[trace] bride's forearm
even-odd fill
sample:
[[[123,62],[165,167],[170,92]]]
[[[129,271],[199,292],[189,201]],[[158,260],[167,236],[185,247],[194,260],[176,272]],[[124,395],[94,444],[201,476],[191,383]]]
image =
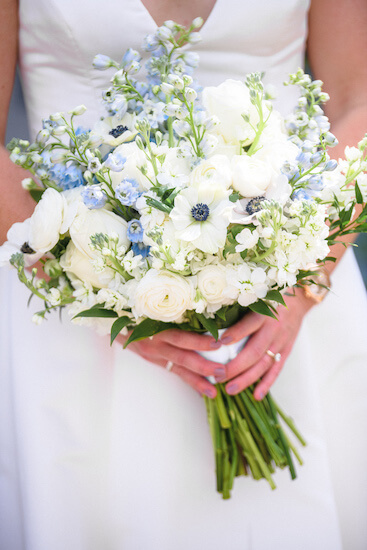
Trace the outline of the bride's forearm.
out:
[[[9,155],[6,149],[1,146],[0,149],[0,194],[1,198],[0,205],[0,245],[6,240],[6,234],[10,226],[15,222],[22,221],[31,215],[35,207],[35,203],[28,192],[21,187],[21,180],[31,175],[22,168],[16,165],[9,159]]]

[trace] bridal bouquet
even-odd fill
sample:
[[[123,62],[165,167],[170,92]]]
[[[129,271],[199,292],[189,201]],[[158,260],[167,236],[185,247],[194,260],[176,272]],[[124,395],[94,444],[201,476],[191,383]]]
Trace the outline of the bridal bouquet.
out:
[[[141,54],[129,48],[119,64],[105,55],[95,56],[95,69],[113,69],[110,87],[102,93],[107,115],[86,129],[75,122],[86,109],[80,105],[68,113],[54,113],[46,120],[34,143],[15,139],[8,145],[12,160],[35,175],[22,183],[38,202],[31,217],[9,229],[8,240],[0,249],[0,262],[13,264],[22,282],[43,301],[44,308],[33,317],[38,324],[54,309],[65,308],[76,323],[92,324],[111,333],[111,344],[122,331],[129,343],[171,328],[210,333],[218,339],[218,330],[230,326],[250,311],[275,317],[286,289],[314,283],[315,266],[327,256],[330,245],[343,235],[367,230],[367,177],[366,173],[367,137],[355,148],[346,148],[346,160],[330,160],[327,149],[337,143],[320,105],[329,98],[321,87],[300,69],[284,84],[299,86],[300,96],[295,110],[285,119],[274,108],[258,73],[247,75],[244,81],[227,80],[218,86],[202,88],[191,77],[199,57],[185,46],[197,43],[200,18],[187,29],[169,20],[144,40],[143,51],[152,53],[146,63],[146,79],[136,77],[141,69]],[[220,383],[216,399],[205,398],[215,452],[218,491],[228,499],[235,476],[245,474],[267,479],[273,489],[274,467],[289,467],[292,478],[296,476],[292,455],[302,462],[286,428],[304,443],[291,419],[286,416],[269,394],[260,403],[253,398],[252,387],[235,396],[228,396]],[[28,273],[25,269],[40,260],[49,279],[37,278],[37,268]],[[362,213],[355,217],[355,205],[360,204]]]

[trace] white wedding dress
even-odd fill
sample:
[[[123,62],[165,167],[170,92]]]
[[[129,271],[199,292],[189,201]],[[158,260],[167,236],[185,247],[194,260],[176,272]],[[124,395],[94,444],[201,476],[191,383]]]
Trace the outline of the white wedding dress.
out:
[[[17,281],[13,271],[0,270],[0,550],[307,550],[361,550],[367,546],[367,398],[367,308],[364,287],[350,251],[333,276],[333,290],[323,304],[311,310],[285,368],[274,387],[274,395],[295,420],[309,445],[301,451],[305,464],[298,468],[298,479],[292,482],[287,471],[276,473],[277,490],[272,492],[266,482],[237,477],[231,501],[223,501],[216,492],[213,454],[203,400],[176,376],[116,346],[111,350],[107,340],[97,337],[92,331],[71,325],[66,316],[61,323],[56,315],[38,328],[31,323],[32,312],[37,310],[36,299],[27,310],[28,292]],[[68,110],[83,102],[88,108],[84,127],[102,115],[100,93],[108,84],[108,73],[92,70],[92,57],[99,52],[119,59],[128,45],[138,49],[145,34],[155,31],[155,23],[139,0],[20,0],[20,64],[31,131],[34,136],[43,118],[56,111]],[[218,84],[227,77],[241,79],[247,71],[266,71],[266,81],[278,85],[280,93],[279,107],[287,113],[295,99],[289,88],[281,89],[282,81],[303,62],[309,2],[305,0],[218,0],[202,30],[201,63],[198,75],[203,85]]]

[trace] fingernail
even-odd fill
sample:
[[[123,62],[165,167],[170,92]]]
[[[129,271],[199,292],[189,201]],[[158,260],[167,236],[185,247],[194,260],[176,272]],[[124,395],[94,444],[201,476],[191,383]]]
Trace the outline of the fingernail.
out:
[[[258,392],[255,398],[255,399],[260,401],[261,400],[263,399],[265,395],[264,392],[261,391],[259,394]]]
[[[222,343],[218,341],[214,341],[210,343],[210,347],[213,349],[219,349],[221,347]]]
[[[239,389],[237,384],[235,383],[231,383],[226,386],[226,390],[228,394],[235,394],[237,393]]]
[[[233,338],[230,336],[223,336],[225,337],[221,338],[220,342],[225,345],[227,345],[233,342]]]
[[[214,370],[214,375],[216,379],[224,379],[226,375],[225,369],[220,367],[219,367]]]
[[[208,388],[203,391],[203,392],[206,396],[210,398],[214,398],[215,396],[215,389],[211,388]]]

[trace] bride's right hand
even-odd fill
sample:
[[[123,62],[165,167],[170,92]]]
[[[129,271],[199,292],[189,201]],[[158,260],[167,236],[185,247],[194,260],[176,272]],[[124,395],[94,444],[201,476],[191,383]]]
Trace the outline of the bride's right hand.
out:
[[[206,360],[196,352],[199,351],[212,351],[219,348],[221,344],[215,341],[213,337],[179,330],[172,329],[159,333],[153,337],[130,343],[128,348],[147,360],[161,367],[166,367],[167,363],[173,363],[171,371],[179,376],[188,384],[201,394],[214,398],[217,394],[215,387],[205,378],[211,376],[221,377],[225,370],[222,364]],[[117,339],[123,345],[128,337],[119,335]]]

